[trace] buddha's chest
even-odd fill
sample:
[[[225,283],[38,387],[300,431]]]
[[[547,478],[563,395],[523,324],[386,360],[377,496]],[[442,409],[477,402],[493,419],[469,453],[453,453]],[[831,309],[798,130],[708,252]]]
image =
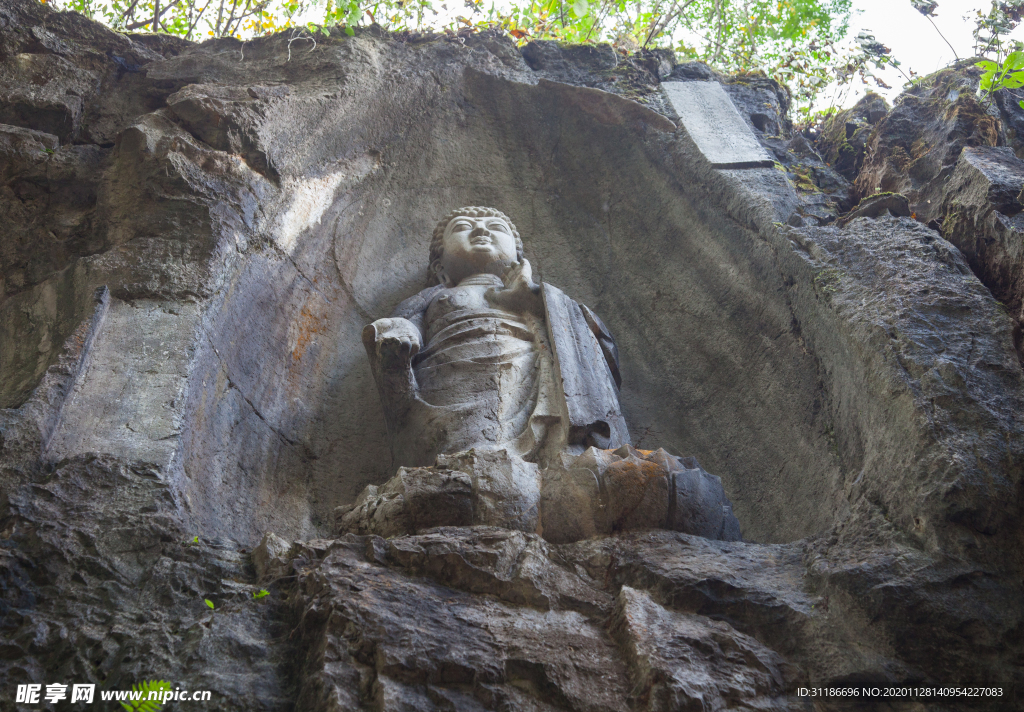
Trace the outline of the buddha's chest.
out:
[[[486,300],[485,293],[489,287],[481,285],[472,285],[470,286],[461,286],[443,290],[434,296],[426,312],[426,323],[430,324],[443,317],[454,312],[490,310],[495,308]]]

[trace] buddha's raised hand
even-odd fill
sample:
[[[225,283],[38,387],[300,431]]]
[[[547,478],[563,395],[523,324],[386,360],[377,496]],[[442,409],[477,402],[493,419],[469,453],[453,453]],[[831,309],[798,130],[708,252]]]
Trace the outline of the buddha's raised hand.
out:
[[[529,261],[524,258],[520,262],[515,262],[502,274],[503,288],[499,289],[490,289],[484,294],[488,301],[496,306],[518,313],[532,313],[538,316],[543,316],[543,304],[539,285],[532,280],[532,269]]]

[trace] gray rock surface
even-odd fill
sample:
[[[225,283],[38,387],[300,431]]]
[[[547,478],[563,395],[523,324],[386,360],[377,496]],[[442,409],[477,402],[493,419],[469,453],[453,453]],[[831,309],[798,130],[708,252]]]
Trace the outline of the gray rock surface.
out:
[[[1024,161],[1016,157],[1009,147],[972,147],[963,151],[949,182],[944,203],[943,236],[962,251],[975,273],[1007,309],[1014,323],[1014,342],[1024,362],[1024,336],[1021,325],[1024,320],[1024,217],[1019,196],[1024,185]]]
[[[634,685],[634,695],[640,690],[640,709],[666,711],[691,708],[722,709],[741,707],[768,710],[799,709],[800,701],[785,694],[800,681],[799,671],[753,638],[739,633],[728,624],[701,616],[670,611],[656,603],[645,593],[623,586],[619,592],[610,625],[610,633],[624,650]]]
[[[840,219],[839,224],[844,226],[853,220],[863,217],[876,218],[889,216],[894,217],[912,217],[908,198],[898,193],[879,193],[862,199],[856,206]]]
[[[552,550],[531,537],[505,530],[444,528],[421,536],[384,540],[349,537],[340,541],[312,543],[296,550],[304,568],[317,572],[298,577],[305,604],[301,624],[307,681],[298,698],[311,709],[321,709],[325,700],[340,700],[339,709],[384,708],[445,709],[453,703],[455,709],[683,709],[696,704],[712,709],[738,705],[761,709],[801,709],[801,704],[784,693],[800,677],[796,667],[728,623],[661,607],[649,594],[623,586],[615,598],[582,568],[577,558],[588,550]],[[666,551],[684,554],[675,538],[665,541]],[[620,543],[628,551],[637,545],[626,539]]]
[[[875,126],[887,115],[891,108],[884,98],[869,90],[852,108],[837,112],[823,123],[820,133],[813,134],[814,146],[824,160],[848,181],[853,182],[857,177],[863,165],[867,150],[867,145]]]
[[[880,214],[833,225],[842,185],[789,130],[779,95],[758,83],[728,90],[753,136],[786,168],[715,169],[657,100],[656,79],[713,81],[714,72],[648,55],[597,57],[605,70],[564,49],[521,53],[499,37],[393,39],[370,27],[350,38],[339,31],[289,55],[285,35],[242,43],[228,38],[199,44],[120,35],[31,1],[0,1],[0,149],[3,153],[0,338],[0,688],[65,679],[119,690],[154,677],[215,693],[217,709],[649,709],[689,703],[806,709],[795,686],[859,683],[1021,685],[1023,382],[1010,318],[956,247],[917,221]],[[720,479],[748,541],[722,542],[647,529],[556,545],[524,532],[486,527],[441,528],[412,535],[332,537],[333,509],[393,477],[382,412],[361,341],[362,328],[426,286],[422,263],[436,216],[458,205],[495,204],[516,219],[534,272],[599,313],[619,342],[622,410],[635,446],[694,456]],[[962,146],[1005,143],[996,118],[971,106],[958,78],[940,79],[904,99],[875,129],[857,184],[903,192],[921,220],[940,213]],[[945,700],[944,709],[1016,709],[1017,692],[997,700]],[[985,178],[971,178],[965,163],[962,201],[981,218]],[[250,554],[269,531],[283,544]],[[889,706],[910,711],[933,703],[906,699]],[[664,632],[644,637],[632,621]]]
[[[973,68],[969,59],[959,69],[954,66],[935,73],[917,83],[900,97],[890,112],[876,124],[867,142],[866,152],[854,183],[859,197],[885,192],[901,193],[909,199],[911,210],[925,223],[941,218],[945,186],[965,146],[996,146],[1004,143],[998,112],[980,104],[975,95],[979,70]]]

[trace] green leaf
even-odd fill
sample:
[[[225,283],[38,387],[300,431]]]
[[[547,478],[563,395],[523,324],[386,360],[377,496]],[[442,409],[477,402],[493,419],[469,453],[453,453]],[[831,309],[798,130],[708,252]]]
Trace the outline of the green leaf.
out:
[[[253,595],[254,599],[260,599],[270,594],[266,589],[262,589],[258,592],[254,592]]]
[[[355,32],[353,27],[347,25],[344,29],[346,35],[351,36],[349,37],[354,36]]]
[[[207,606],[211,609],[215,609],[215,605],[212,601],[208,599],[204,599],[205,602]]]
[[[589,6],[587,0],[577,0],[572,4],[572,9],[576,16],[579,18],[586,16],[589,10]]]
[[[1022,100],[1019,102],[1019,106],[1023,109],[1024,109],[1024,100]]]
[[[980,68],[992,71],[997,71],[998,67],[997,63],[989,60],[984,60],[976,63],[974,66]]]
[[[198,535],[196,535],[193,540],[193,543],[197,544],[199,543],[199,539]]]
[[[1024,68],[1024,52],[1016,51],[1007,56],[1007,57],[1003,64],[1004,68],[1015,70]]]
[[[1004,79],[1001,84],[1000,88],[1004,88],[1011,89],[1018,88],[1024,85],[1024,79],[1016,78],[1011,76]]]

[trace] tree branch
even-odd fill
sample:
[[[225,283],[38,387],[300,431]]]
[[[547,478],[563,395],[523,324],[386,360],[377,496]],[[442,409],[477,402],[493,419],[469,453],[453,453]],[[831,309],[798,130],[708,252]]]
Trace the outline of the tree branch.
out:
[[[159,21],[159,16],[164,15],[165,13],[181,4],[182,0],[174,0],[176,1],[166,6],[157,13],[153,17],[127,25],[123,28],[127,31],[129,31],[145,27],[152,24],[154,28],[153,31],[156,32],[157,24],[154,24]]]

